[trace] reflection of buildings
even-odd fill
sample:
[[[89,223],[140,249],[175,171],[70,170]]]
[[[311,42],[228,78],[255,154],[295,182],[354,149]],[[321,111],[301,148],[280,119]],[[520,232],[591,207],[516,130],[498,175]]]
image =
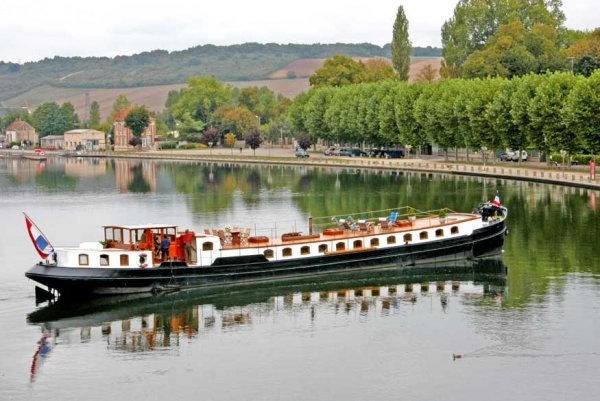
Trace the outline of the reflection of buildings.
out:
[[[156,192],[157,181],[156,174],[156,165],[155,161],[143,160],[144,161],[115,159],[114,161],[115,169],[115,178],[118,190],[123,193],[130,192]]]
[[[82,342],[97,341],[107,342],[112,350],[130,352],[146,352],[180,346],[181,340],[188,341],[204,334],[245,330],[252,326],[275,323],[279,320],[289,318],[310,326],[315,319],[336,321],[336,315],[343,315],[346,320],[362,322],[368,319],[384,318],[395,315],[403,308],[425,302],[428,312],[430,307],[437,308],[442,313],[455,302],[472,305],[486,303],[496,305],[496,295],[504,293],[504,286],[500,285],[453,281],[439,281],[417,284],[405,284],[367,287],[316,292],[294,293],[282,296],[272,296],[266,301],[237,306],[218,307],[212,304],[181,306],[177,307],[168,303],[162,307],[165,311],[146,314],[138,317],[81,327],[61,329],[53,328],[61,340],[67,342]],[[102,320],[107,316],[102,314]]]
[[[65,173],[67,176],[80,177],[94,177],[106,175],[107,164],[107,160],[98,158],[64,158]]]

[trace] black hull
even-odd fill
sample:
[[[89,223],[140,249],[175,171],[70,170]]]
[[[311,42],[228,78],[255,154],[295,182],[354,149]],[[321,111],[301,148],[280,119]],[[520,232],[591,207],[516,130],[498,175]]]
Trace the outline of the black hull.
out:
[[[98,295],[169,291],[197,287],[220,287],[231,284],[265,282],[284,280],[297,275],[305,275],[314,276],[365,270],[374,270],[386,265],[394,269],[404,269],[421,265],[430,267],[446,265],[463,260],[477,259],[500,253],[504,242],[506,224],[504,220],[476,230],[472,235],[419,244],[400,245],[392,248],[316,256],[311,258],[270,261],[249,260],[245,262],[237,258],[229,264],[226,258],[220,259],[219,264],[208,267],[165,266],[151,269],[67,268],[38,264],[26,273],[27,277],[57,292],[63,297],[86,297]]]

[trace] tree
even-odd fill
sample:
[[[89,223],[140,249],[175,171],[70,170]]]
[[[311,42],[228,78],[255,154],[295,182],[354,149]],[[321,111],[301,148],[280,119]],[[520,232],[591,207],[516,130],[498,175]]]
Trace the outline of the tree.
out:
[[[68,102],[65,103],[61,106],[54,102],[46,102],[37,107],[32,116],[33,124],[40,135],[42,137],[49,135],[63,134],[66,131],[73,129],[78,120],[74,112],[74,108],[72,104]]]
[[[408,22],[405,15],[403,6],[399,6],[398,9],[396,19],[393,28],[393,36],[391,46],[392,62],[400,80],[407,82],[410,63],[411,50],[412,46],[408,34]]]
[[[122,94],[121,94],[119,95],[118,95],[113,104],[113,106],[111,114],[108,120],[110,121],[111,125],[117,115],[123,111],[129,109],[131,105],[131,104],[126,95]]]
[[[130,110],[125,119],[125,126],[130,129],[133,135],[139,139],[144,131],[150,123],[150,115],[147,109],[143,106],[136,106]]]
[[[304,134],[300,134],[297,138],[296,137],[298,145],[302,150],[306,151],[312,144],[313,143],[309,135],[305,133],[302,133]]]
[[[362,63],[364,69],[362,82],[376,82],[384,80],[392,80],[397,78],[396,72],[395,72],[393,67],[385,59],[379,58],[375,58],[373,59],[369,59]]]
[[[437,79],[438,75],[438,70],[434,68],[431,64],[427,64],[422,68],[421,69],[417,75],[416,80],[418,82],[424,82],[431,83]]]
[[[187,116],[195,121],[205,123],[209,122],[212,115],[220,106],[232,104],[231,95],[228,87],[214,77],[193,77],[188,80],[188,87],[182,89],[179,98],[172,107],[173,116],[179,121],[187,112]]]
[[[101,122],[100,109],[99,103],[97,101],[93,101],[90,106],[90,110],[89,119],[88,123],[89,127],[96,129],[99,127]]]
[[[596,154],[600,153],[600,116],[600,98],[598,95],[598,88],[600,88],[600,71],[596,71],[590,78],[586,79],[578,80],[569,94],[565,103],[562,114],[567,124],[567,128],[570,132],[574,133],[585,151],[592,154]]]
[[[250,131],[252,129],[256,129],[257,125],[257,121],[256,116],[245,107],[236,107],[224,105],[218,108],[211,117],[212,124],[218,127],[223,132],[232,132],[241,138],[242,133]]]
[[[230,132],[230,133],[225,134],[224,139],[226,146],[230,147],[233,155],[233,146],[234,146],[236,141],[236,137],[235,134],[234,134]]]
[[[456,77],[461,75],[463,66],[470,55],[476,51],[484,49],[489,38],[497,32],[500,25],[518,21],[522,23],[526,32],[530,32],[535,24],[542,24],[559,30],[565,18],[561,10],[562,0],[460,0],[455,8],[453,17],[444,23],[442,29],[442,40],[443,48],[442,52],[444,59],[441,75],[445,77]]]
[[[313,87],[330,86],[335,86],[337,87],[362,82],[363,66],[348,56],[337,55],[326,60],[323,66],[315,71],[309,78],[310,85]]]
[[[245,141],[248,147],[249,146],[253,151],[254,156],[255,154],[255,150],[260,147],[260,146],[263,141],[261,135],[259,131],[255,129],[253,129],[245,135]]]
[[[216,145],[220,142],[221,138],[221,133],[218,129],[214,128],[210,127],[212,128],[209,128],[203,132],[203,138],[202,142],[210,146],[212,146]]]

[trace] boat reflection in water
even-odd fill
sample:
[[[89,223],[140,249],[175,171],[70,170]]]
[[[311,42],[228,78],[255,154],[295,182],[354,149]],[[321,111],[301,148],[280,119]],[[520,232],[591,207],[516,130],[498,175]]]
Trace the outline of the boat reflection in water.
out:
[[[507,269],[501,257],[470,262],[462,261],[455,265],[398,269],[383,266],[378,270],[359,273],[337,274],[329,279],[301,278],[260,285],[230,286],[216,290],[193,290],[147,295],[99,298],[81,305],[61,300],[28,314],[29,324],[40,324],[42,331],[51,335],[58,345],[62,340],[70,342],[104,341],[111,349],[130,352],[158,350],[177,346],[182,339],[190,340],[205,333],[234,330],[263,322],[276,322],[279,314],[292,311],[296,315],[306,312],[309,323],[320,313],[346,314],[361,319],[372,314],[379,316],[391,316],[406,303],[413,304],[422,299],[439,299],[439,307],[443,310],[452,302],[478,303],[493,302],[504,293]]]

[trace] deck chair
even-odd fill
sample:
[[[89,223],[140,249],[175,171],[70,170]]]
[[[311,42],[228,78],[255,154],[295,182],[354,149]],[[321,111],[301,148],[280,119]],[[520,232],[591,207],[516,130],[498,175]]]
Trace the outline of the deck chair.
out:
[[[388,219],[384,217],[380,218],[379,217],[379,221],[381,229],[389,229],[390,226],[389,223]]]
[[[248,238],[249,238],[251,233],[251,229],[249,228],[245,228],[241,234],[240,239],[240,244],[243,245],[247,245],[248,243]]]
[[[362,219],[357,221],[358,223],[359,230],[364,231],[370,231],[371,229],[371,222],[369,222],[367,221]]]
[[[398,212],[394,211],[392,211],[389,218],[389,222],[392,226],[395,223],[398,217]]]

